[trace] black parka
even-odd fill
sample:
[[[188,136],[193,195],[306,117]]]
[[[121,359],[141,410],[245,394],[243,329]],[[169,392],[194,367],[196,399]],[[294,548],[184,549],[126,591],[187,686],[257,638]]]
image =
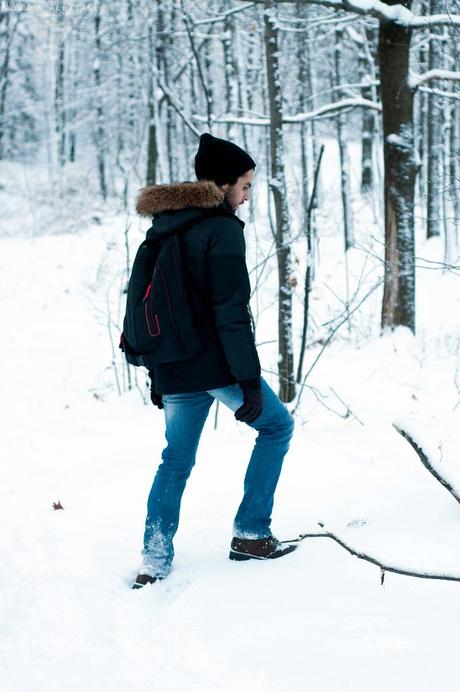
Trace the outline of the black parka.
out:
[[[161,394],[203,391],[225,386],[236,382],[260,379],[260,365],[254,341],[249,311],[250,285],[245,259],[244,223],[236,216],[224,200],[222,191],[211,181],[201,181],[194,183],[151,186],[141,190],[137,202],[137,209],[140,214],[153,217],[152,232],[159,234],[170,233],[202,214],[204,209],[218,208],[226,210],[230,215],[204,219],[194,225],[181,236],[183,262],[186,272],[185,280],[194,322],[202,334],[205,347],[196,355],[184,361],[157,365],[154,369],[155,390]]]

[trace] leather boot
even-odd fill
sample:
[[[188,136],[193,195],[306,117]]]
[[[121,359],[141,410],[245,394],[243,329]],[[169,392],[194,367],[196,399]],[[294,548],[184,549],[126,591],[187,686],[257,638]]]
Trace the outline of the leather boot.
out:
[[[231,547],[228,559],[242,561],[252,559],[257,559],[261,560],[270,559],[276,559],[294,551],[298,547],[298,543],[283,543],[279,541],[273,536],[269,536],[261,539],[246,539],[234,537],[231,543]]]

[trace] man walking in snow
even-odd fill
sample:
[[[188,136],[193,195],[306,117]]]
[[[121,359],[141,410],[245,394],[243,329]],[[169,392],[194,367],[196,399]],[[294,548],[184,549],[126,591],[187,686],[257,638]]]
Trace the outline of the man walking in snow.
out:
[[[160,364],[150,371],[152,403],[164,410],[167,443],[148,498],[142,565],[133,589],[166,577],[170,572],[174,555],[173,540],[178,526],[181,498],[193,465],[201,433],[212,403],[216,399],[234,412],[235,418],[256,430],[258,434],[245,477],[243,498],[235,517],[229,558],[237,560],[278,558],[294,550],[297,544],[280,543],[272,534],[270,528],[273,499],[283,462],[293,431],[293,418],[262,377],[248,310],[250,287],[245,258],[244,224],[234,213],[249,197],[256,164],[248,154],[234,143],[203,133],[195,160],[195,170],[198,182],[151,186],[141,190],[137,202],[137,212],[152,217],[155,234],[169,234],[202,214],[204,209],[214,209],[226,214],[199,220],[181,237],[183,262],[187,270],[186,283],[193,315],[204,344],[199,353],[185,360]]]

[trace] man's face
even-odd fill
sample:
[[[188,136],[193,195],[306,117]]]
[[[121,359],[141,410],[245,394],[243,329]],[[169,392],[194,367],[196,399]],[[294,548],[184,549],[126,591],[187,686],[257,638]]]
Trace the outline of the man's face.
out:
[[[249,199],[250,193],[250,188],[251,188],[254,176],[254,170],[250,169],[243,175],[238,178],[235,184],[232,185],[226,184],[221,187],[225,192],[225,199],[231,208],[236,211],[239,206]]]

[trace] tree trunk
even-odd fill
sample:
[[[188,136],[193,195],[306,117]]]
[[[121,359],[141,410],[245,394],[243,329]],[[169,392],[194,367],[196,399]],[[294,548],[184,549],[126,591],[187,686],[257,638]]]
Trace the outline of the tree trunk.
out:
[[[415,272],[414,249],[414,193],[416,166],[414,151],[413,112],[413,91],[408,85],[409,54],[411,31],[390,22],[380,22],[379,44],[384,150],[385,267],[383,304],[382,309],[382,328],[393,328],[400,325],[407,326],[415,334]],[[410,9],[411,0],[405,0],[404,5]],[[397,4],[397,0],[392,0],[387,4]]]
[[[248,110],[247,89],[248,72],[247,53],[242,53],[241,37],[241,33],[238,29],[237,22],[232,21],[230,25],[231,31],[231,42],[233,46],[234,70],[234,74],[236,93],[236,106],[239,110],[239,114]],[[250,149],[248,138],[248,128],[243,124],[241,128],[243,148],[247,151]],[[251,196],[249,205],[250,209],[250,217],[252,222],[253,216],[253,197]]]
[[[336,119],[337,135],[339,150],[341,195],[343,219],[344,243],[346,252],[353,244],[353,235],[351,209],[351,195],[349,177],[350,166],[346,138],[346,119],[341,111]],[[337,28],[335,32],[334,63],[335,73],[333,77],[333,84],[338,87],[342,84],[342,62],[341,58],[343,35],[343,28]],[[336,97],[339,101],[342,95],[342,90],[336,90]]]
[[[104,113],[102,105],[103,100],[101,90],[101,63],[102,49],[100,35],[101,13],[101,5],[98,1],[96,8],[94,19],[95,32],[96,56],[93,65],[94,78],[96,87],[96,122],[95,139],[97,154],[97,162],[100,191],[104,201],[107,199],[107,188],[105,158],[106,135],[105,132]]]
[[[419,164],[418,171],[418,180],[417,187],[419,200],[424,200],[427,193],[427,149],[428,129],[427,125],[428,121],[428,94],[420,90],[417,95],[417,108],[415,120],[415,138]],[[418,72],[423,73],[428,70],[428,49],[426,41],[421,41],[417,58]],[[422,0],[420,6],[420,15],[423,16],[429,13],[428,0]]]
[[[279,394],[282,402],[291,402],[295,396],[294,365],[292,342],[292,302],[290,234],[289,218],[286,195],[283,150],[282,111],[282,97],[278,58],[278,33],[273,0],[265,0],[264,22],[267,78],[270,110],[270,146],[271,176],[270,185],[273,195],[275,214],[275,239],[277,254],[279,286],[278,316],[279,354],[278,366],[279,376]]]
[[[458,154],[460,150],[460,105],[458,100],[453,100],[452,107],[451,151],[450,164],[450,177],[453,187],[452,192],[453,202],[455,251],[459,252],[460,234],[460,162]],[[456,49],[454,50],[455,60],[454,70],[460,70],[460,42],[454,34],[453,42]]]
[[[375,112],[371,109],[363,109],[362,118],[362,140],[361,163],[361,191],[364,195],[372,188],[373,182],[373,145],[375,137]],[[372,57],[367,47],[373,44],[374,38],[374,30],[370,28],[366,28],[363,38],[363,42],[360,46],[358,60],[360,81],[364,86],[361,87],[361,95],[363,99],[373,100],[374,95],[374,91],[371,85],[372,79],[370,59]]]
[[[166,130],[167,156],[169,171],[169,181],[171,182],[177,179],[179,170],[177,144],[178,131],[176,125],[176,115],[174,109],[168,102],[166,109]],[[163,71],[165,84],[170,85],[170,62],[169,58],[173,55],[173,32],[175,28],[176,18],[176,5],[172,2],[171,13],[168,19],[168,31],[165,38],[165,50],[163,56]]]
[[[72,104],[75,102],[77,91],[77,45],[74,37],[69,41],[68,56],[70,65],[69,70],[70,89],[69,100]],[[73,104],[68,110],[68,158],[69,162],[75,162],[76,158],[77,135],[74,123],[77,117],[77,109]]]
[[[307,67],[306,76],[305,91],[307,95],[307,100],[306,102],[307,108],[314,109],[317,105],[317,98],[314,97],[315,81],[315,62],[312,58],[312,53],[311,48],[313,36],[313,31],[306,31],[305,58]],[[311,143],[310,160],[314,162],[318,161],[319,153],[320,149],[318,131],[316,124],[315,119],[311,119],[308,123],[307,128],[308,138]],[[322,190],[322,183],[321,178],[319,178],[314,203],[314,208],[321,206]],[[316,222],[314,214],[311,220],[312,225],[311,229],[313,240],[313,246],[315,246],[316,236]],[[310,13],[312,8],[307,5],[307,18]]]
[[[453,112],[455,113],[455,105],[452,113],[452,103],[446,99],[443,110],[444,112],[443,120],[444,124],[442,132],[443,156],[443,170],[446,171],[445,176],[445,183],[442,198],[442,217],[444,240],[444,264],[450,264],[454,258],[454,230],[449,211],[449,206],[451,197],[450,190],[455,187],[455,179],[450,179],[449,172],[449,167],[450,159],[455,156],[455,152],[451,152],[452,132],[454,124],[452,118]]]
[[[428,100],[428,139],[427,144],[428,166],[427,193],[427,239],[441,234],[441,192],[443,185],[442,156],[442,110],[439,105],[437,96],[429,93]],[[437,69],[442,67],[442,27],[432,27],[430,31],[429,56],[429,69]],[[430,14],[438,14],[442,12],[443,4],[442,0],[430,0]]]
[[[10,58],[11,40],[11,29],[10,25],[12,13],[8,12],[0,12],[0,46],[3,57],[0,67],[0,161],[4,156],[5,119],[7,93],[9,85]]]
[[[149,72],[148,83],[148,115],[149,119],[148,132],[147,155],[147,163],[146,186],[152,185],[157,182],[158,154],[157,131],[157,115],[156,94],[157,90],[156,86],[158,70],[156,53],[155,48],[155,16],[148,29],[149,55],[149,61],[148,68]]]
[[[236,64],[234,36],[233,28],[234,19],[231,15],[225,18],[224,27],[224,37],[223,41],[224,55],[225,81],[226,112],[236,116],[237,100],[236,85],[238,78]],[[229,122],[226,126],[226,135],[229,140],[236,139],[236,125]]]
[[[301,187],[301,223],[303,228],[306,229],[307,223],[307,217],[309,202],[309,160],[307,142],[307,122],[300,122],[298,135],[300,140],[301,172],[301,179],[300,183]],[[299,39],[297,45],[298,80],[299,84],[299,110],[304,113],[307,109],[307,94],[306,89],[308,81],[308,65],[306,59],[305,44]],[[296,12],[298,16],[303,16],[303,11],[302,4],[297,1]],[[308,231],[311,241],[311,226]],[[312,94],[308,93],[309,97]]]
[[[450,166],[451,161],[458,156],[458,151],[452,149],[453,139],[452,133],[455,127],[456,99],[441,99],[440,110],[442,114],[442,128],[441,132],[442,146],[442,166],[443,172],[442,199],[442,219],[444,238],[444,261],[446,265],[451,264],[455,259],[456,240],[455,235],[455,221],[452,221],[451,205],[454,197],[454,190],[458,182],[451,174],[452,170]],[[449,32],[447,27],[443,27],[444,45],[447,49],[443,51],[443,67],[447,70],[454,70],[456,66],[456,58],[455,51],[451,54],[449,42]]]
[[[55,110],[55,128],[57,148],[57,159],[60,167],[65,166],[66,156],[66,117],[64,103],[65,56],[65,50],[63,34],[63,2],[57,4],[57,23],[58,45],[57,57],[55,71],[55,98],[54,102]]]

